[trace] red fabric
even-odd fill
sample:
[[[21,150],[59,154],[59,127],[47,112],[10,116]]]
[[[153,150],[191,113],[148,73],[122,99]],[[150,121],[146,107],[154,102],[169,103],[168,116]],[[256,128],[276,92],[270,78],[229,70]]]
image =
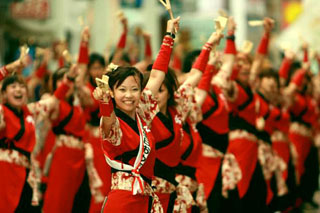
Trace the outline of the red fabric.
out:
[[[165,36],[159,52],[157,57],[153,65],[153,68],[151,69],[159,70],[164,72],[167,73],[168,67],[170,60],[172,49],[172,48],[174,41],[170,36]]]
[[[304,49],[304,53],[303,62],[308,62],[309,61],[308,54],[308,49]]]
[[[109,99],[108,103],[102,102],[99,103],[100,113],[101,116],[110,117],[110,116],[114,109],[113,106],[112,100],[110,97],[110,101]]]
[[[246,120],[247,122],[253,126],[257,125],[256,124],[256,113],[252,113],[255,112],[256,112],[256,96],[254,96],[252,101],[250,103],[244,110],[240,111],[238,111],[238,106],[239,106],[246,102],[249,98],[249,96],[244,88],[240,84],[236,83],[237,90],[237,95],[235,100],[231,102],[229,102],[229,105],[232,110],[233,111],[238,114],[239,117]]]
[[[295,115],[295,116],[299,116],[302,111],[307,107],[307,101],[305,97],[301,94],[296,94],[294,98],[294,102],[291,106],[289,110],[291,110],[289,111]]]
[[[300,177],[304,174],[305,170],[305,166],[304,164],[307,157],[309,153],[312,146],[312,142],[311,138],[309,138],[293,132],[290,132],[289,134],[289,138],[292,143],[295,147],[298,154],[296,169],[297,171],[297,179],[300,180]]]
[[[88,64],[89,62],[89,55],[88,42],[86,42],[82,41],[80,45],[79,51],[78,62],[80,64]]]
[[[121,35],[120,39],[117,45],[117,48],[122,49],[124,49],[126,45],[127,33],[126,29]]]
[[[48,155],[51,151],[53,147],[55,142],[56,136],[51,129],[47,132],[47,136],[45,137],[44,146],[40,153],[37,155],[37,159],[39,162],[40,166],[43,170],[45,162]],[[46,177],[43,178],[44,182],[47,182]]]
[[[60,68],[64,67],[64,60],[63,56],[60,56],[58,60],[58,67]]]
[[[109,193],[108,198],[106,204],[103,210],[104,213],[110,213],[108,212],[117,213],[128,213],[135,212],[148,213],[149,196],[141,195],[142,194],[135,195],[131,195],[133,194],[129,191],[121,190],[113,190]]]
[[[213,89],[214,96],[215,96],[218,102],[218,107],[213,114],[212,114],[206,119],[202,120],[202,123],[207,126],[215,132],[219,134],[224,134],[228,133],[229,129],[229,112],[226,101],[221,90],[218,87],[214,86]],[[216,104],[214,100],[212,95],[207,95],[207,96],[201,109],[202,109],[202,113],[203,115],[212,109],[212,107],[216,106]]]
[[[36,71],[35,74],[39,79],[42,79],[45,75],[47,72],[47,63],[42,63]]]
[[[282,78],[287,79],[288,77],[290,67],[292,63],[292,60],[285,58],[284,58],[281,65],[279,72],[279,76]]]
[[[116,147],[107,141],[103,141],[102,144],[104,152],[107,152],[110,158],[113,159],[118,156],[121,155],[126,152],[132,151],[138,149],[140,142],[140,138],[138,134],[124,121],[119,117],[118,118],[119,122],[122,133],[121,143],[118,147],[117,145]],[[141,174],[150,179],[152,179],[154,172],[155,157],[156,157],[155,149],[155,145],[154,138],[151,132],[149,132],[145,131],[146,134],[148,138],[151,150],[146,161],[140,170],[140,174]],[[129,164],[133,166],[136,158],[136,156],[129,161]],[[144,127],[146,125],[145,124],[142,119],[141,121]]]
[[[210,85],[212,77],[215,73],[216,70],[214,65],[207,64],[206,68],[198,85],[198,88],[203,90],[209,92],[210,88]]]
[[[253,173],[256,167],[257,162],[258,146],[257,142],[253,142],[248,140],[244,138],[235,138],[237,139],[229,140],[228,152],[234,154],[241,170],[242,174],[242,178],[237,185],[240,199],[245,195],[247,191],[250,184]]]
[[[8,74],[8,71],[5,66],[4,66],[0,68],[0,81],[4,79]]]
[[[145,56],[147,57],[151,57],[152,56],[152,52],[150,39],[146,39],[145,44]]]
[[[89,81],[86,85],[86,86],[90,91],[90,95],[93,102],[93,105],[91,106],[87,106],[84,108],[85,118],[86,116],[86,120],[88,123],[91,119],[95,119],[93,118],[92,117],[92,113],[96,111],[99,111],[99,101],[94,98],[93,96],[93,92],[95,88],[95,86],[93,86]]]
[[[32,152],[36,142],[35,130],[34,121],[28,110],[26,106],[25,106],[23,107],[22,108],[23,112],[24,128],[25,128],[23,136],[21,137],[19,141],[12,142],[16,147],[20,148],[25,151],[30,152]],[[0,131],[0,138],[7,138],[9,142],[10,141],[14,141],[14,138],[17,134],[21,128],[20,119],[20,117],[16,115],[13,111],[6,106],[2,104],[3,111],[4,121],[6,125],[4,129]]]
[[[280,111],[277,107],[270,107],[270,104],[260,95],[259,95],[256,93],[257,98],[256,96],[257,101],[259,101],[259,108],[258,110],[259,112],[257,116],[260,118],[261,117],[265,119],[265,121],[264,130],[271,135],[277,126],[276,123],[279,121],[281,121],[282,115]]]
[[[290,156],[290,149],[289,144],[288,142],[278,141],[272,141],[272,148],[277,154],[286,164],[287,165],[289,164]],[[283,176],[284,180],[287,180],[288,176],[288,169],[287,169],[283,172]]]
[[[180,153],[179,153],[182,137],[181,133],[182,125],[174,119],[176,117],[177,113],[174,109],[170,108],[169,109],[170,117],[172,118],[173,126],[174,137],[171,143],[166,146],[156,150],[156,154],[157,158],[158,159],[162,162],[171,167],[177,166],[179,164],[180,160]],[[168,128],[165,123],[162,122],[159,118],[159,116],[157,116],[153,119],[151,127],[152,125],[151,131],[155,139],[156,143],[158,143],[171,137],[172,135],[171,131]]]
[[[47,213],[54,212],[52,213],[61,212],[71,212],[73,204],[74,198],[82,182],[85,172],[85,167],[84,150],[80,150],[61,146],[56,149],[53,157],[48,180],[47,187],[44,197],[43,211]]]
[[[267,193],[266,204],[269,205],[272,200],[272,199],[274,195],[274,194],[271,187],[271,180],[266,180],[266,185]]]
[[[167,212],[168,207],[170,199],[170,195],[172,194],[157,193],[156,194],[159,198],[161,204],[163,208],[163,212]]]
[[[259,45],[257,51],[259,54],[266,55],[268,52],[269,40],[269,36],[270,38],[269,34],[264,34],[263,37],[262,37]]]
[[[233,67],[232,73],[230,77],[230,80],[234,81],[235,80],[238,78],[238,75],[240,71],[239,67],[236,65]]]
[[[205,197],[207,200],[211,192],[214,187],[215,182],[220,169],[221,169],[221,158],[211,158],[203,156],[200,156],[198,167],[196,171],[196,176],[197,180],[199,183],[203,183],[204,187]]]
[[[307,71],[303,69],[299,69],[294,75],[291,80],[291,83],[294,83],[297,87],[298,85],[298,87],[302,85],[306,72]]]
[[[201,137],[196,129],[193,128],[189,119],[187,119],[187,122],[189,126],[190,131],[190,135],[188,132],[184,131],[183,132],[183,136],[180,149],[181,157],[189,147],[192,146],[192,150],[189,156],[185,159],[181,159],[181,161],[182,165],[189,166],[194,168],[198,167],[199,163],[199,159],[202,154],[202,141]]]
[[[94,166],[97,171],[99,176],[103,183],[103,185],[99,188],[100,192],[102,192],[103,196],[107,196],[111,189],[111,170],[110,166],[106,163],[104,155],[101,146],[101,141],[100,136],[96,137],[90,129],[89,128],[86,132],[86,136],[84,140],[86,142],[90,143],[93,149],[93,160]],[[94,198],[92,196],[91,200],[89,213],[93,213],[100,212],[102,207],[103,202],[97,203],[96,203]],[[98,128],[100,127],[95,127]]]
[[[14,212],[19,203],[23,187],[25,183],[26,175],[26,170],[24,167],[18,166],[14,164],[1,161],[0,162],[0,189],[1,187],[0,194],[0,212],[5,213],[10,213]]]
[[[226,46],[224,52],[226,54],[231,54],[235,55],[237,53],[236,48],[235,41],[231,39],[226,39]]]
[[[84,126],[85,128],[85,121],[86,123],[85,117],[83,111],[80,106],[71,106],[65,101],[61,100],[59,106],[59,115],[57,119],[53,121],[52,122],[52,126],[54,127],[58,125],[62,120],[68,116],[70,112],[72,107],[73,107],[73,114],[71,119],[68,123],[64,128],[64,131],[68,134],[70,134],[76,137],[82,138],[84,135],[85,131]]]
[[[192,69],[196,69],[202,72],[204,72],[209,58],[210,53],[212,46],[212,44],[208,43],[206,43],[203,47],[200,54],[193,65]]]
[[[66,94],[67,94],[70,88],[70,87],[67,83],[63,82],[62,82],[56,90],[55,89],[54,95],[57,99],[62,100],[64,100],[66,98]]]
[[[281,113],[281,117],[276,123],[276,128],[285,133],[288,134],[290,122],[290,113],[289,115],[288,111],[282,111]]]

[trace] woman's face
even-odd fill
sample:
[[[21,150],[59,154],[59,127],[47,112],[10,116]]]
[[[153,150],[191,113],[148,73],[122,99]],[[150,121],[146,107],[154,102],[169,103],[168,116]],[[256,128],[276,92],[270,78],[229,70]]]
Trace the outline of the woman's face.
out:
[[[237,62],[239,66],[240,71],[239,72],[237,78],[242,84],[247,85],[248,85],[249,81],[250,71],[251,65],[250,63],[244,55],[240,54],[238,54],[237,57]]]
[[[14,82],[6,87],[6,89],[3,93],[4,102],[8,103],[9,104],[13,107],[16,108],[20,108],[24,105],[27,104],[27,90],[26,85],[23,84],[18,82]]]
[[[140,81],[139,77],[133,76],[128,76],[122,83],[119,87],[113,89],[114,98],[116,103],[117,108],[129,115],[129,116],[134,118],[135,114],[136,108],[138,105],[140,99],[141,93],[140,85]]]
[[[97,61],[95,61],[90,67],[89,72],[90,76],[94,79],[97,78],[101,78],[104,72],[104,68],[106,68]]]
[[[272,77],[264,77],[261,79],[260,86],[260,90],[264,92],[265,94],[265,95],[269,96],[273,94],[275,94],[276,95],[278,91],[278,86],[276,80]]]
[[[159,91],[155,97],[158,103],[158,105],[160,109],[160,111],[166,111],[168,99],[169,99],[170,95],[169,95],[167,87],[166,88],[165,84],[162,84],[160,88],[159,87]]]

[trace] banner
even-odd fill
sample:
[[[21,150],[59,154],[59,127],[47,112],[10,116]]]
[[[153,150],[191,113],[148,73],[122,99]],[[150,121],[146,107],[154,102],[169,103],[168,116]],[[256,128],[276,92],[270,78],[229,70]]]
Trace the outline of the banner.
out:
[[[26,0],[22,2],[11,3],[10,10],[12,18],[17,18],[32,19],[36,19],[40,20],[47,19],[49,16],[50,9],[48,0]]]

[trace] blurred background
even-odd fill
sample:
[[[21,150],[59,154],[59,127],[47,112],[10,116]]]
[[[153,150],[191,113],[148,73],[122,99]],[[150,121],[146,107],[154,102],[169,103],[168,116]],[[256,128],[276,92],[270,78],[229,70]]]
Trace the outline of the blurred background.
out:
[[[80,40],[80,35],[83,24],[89,26],[91,31],[90,50],[107,55],[112,51],[114,46],[117,42],[122,31],[120,23],[116,16],[117,11],[122,10],[128,18],[129,26],[129,50],[131,45],[142,45],[139,37],[135,35],[137,26],[152,34],[153,57],[156,55],[164,32],[166,21],[169,17],[168,13],[158,0],[0,0],[0,65],[6,64],[17,57],[20,44],[28,44],[32,54],[36,54],[35,47],[55,47],[61,42],[68,46],[70,53],[76,57]],[[181,27],[183,31],[183,38],[188,40],[192,48],[200,48],[214,28],[214,18],[220,15],[225,14],[234,16],[237,23],[236,41],[239,48],[245,39],[257,44],[262,32],[262,27],[249,27],[248,20],[262,20],[266,15],[276,20],[276,26],[271,44],[273,63],[279,64],[281,49],[287,47],[297,50],[301,47],[302,41],[310,43],[310,51],[314,52],[320,50],[320,0],[171,0],[174,16],[181,16]]]

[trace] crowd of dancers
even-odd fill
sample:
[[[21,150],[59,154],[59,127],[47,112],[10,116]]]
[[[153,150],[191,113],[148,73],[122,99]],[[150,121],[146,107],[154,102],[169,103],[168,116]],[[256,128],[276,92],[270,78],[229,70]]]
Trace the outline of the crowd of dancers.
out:
[[[113,54],[109,59],[97,53],[89,53],[90,32],[87,27],[83,28],[77,63],[73,63],[68,56],[66,46],[62,46],[55,57],[50,57],[50,49],[43,50],[33,62],[25,48],[21,50],[19,59],[0,68],[1,87],[0,126],[0,212],[174,212],[299,212],[306,203],[316,206],[313,200],[314,193],[318,188],[320,129],[319,111],[320,101],[320,76],[311,73],[307,44],[302,45],[303,59],[299,59],[293,51],[286,49],[280,68],[275,68],[268,58],[268,47],[274,21],[266,17],[263,22],[264,31],[253,57],[250,52],[238,51],[235,44],[236,22],[231,16],[228,20],[226,36],[221,30],[213,32],[201,49],[187,52],[182,39],[174,46],[179,27],[180,18],[172,19],[167,22],[167,30],[158,54],[153,63],[150,36],[143,32],[145,55],[139,62],[132,49],[127,51],[126,44],[128,29],[127,19],[122,15],[121,20],[123,31]],[[22,69],[34,62],[36,68],[28,78],[20,75]],[[55,60],[59,67],[56,71],[50,72],[47,65]],[[226,42],[224,51],[216,50],[220,42]]]

